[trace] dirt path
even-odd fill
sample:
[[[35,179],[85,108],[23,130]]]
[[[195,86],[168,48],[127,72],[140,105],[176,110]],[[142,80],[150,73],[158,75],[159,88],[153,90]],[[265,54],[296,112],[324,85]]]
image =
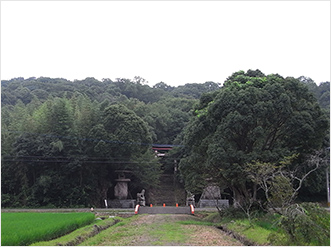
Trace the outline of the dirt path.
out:
[[[114,226],[89,239],[81,244],[85,246],[98,245],[109,246],[113,245],[120,246],[149,246],[153,245],[180,246],[238,246],[242,244],[215,227],[202,224],[197,217],[189,215],[170,215],[160,214],[158,215],[138,215],[128,218]]]

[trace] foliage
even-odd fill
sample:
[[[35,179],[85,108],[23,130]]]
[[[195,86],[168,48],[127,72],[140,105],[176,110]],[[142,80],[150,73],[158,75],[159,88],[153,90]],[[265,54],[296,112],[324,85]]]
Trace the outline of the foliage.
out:
[[[222,220],[223,219],[229,219],[230,221],[234,219],[239,219],[244,218],[246,217],[244,213],[240,208],[234,207],[228,207],[223,209],[218,212]]]
[[[132,111],[126,107],[122,105],[112,105],[104,110],[103,125],[107,135],[104,137],[108,142],[108,146],[110,150],[108,152],[112,153],[116,153],[116,157],[125,157],[129,158],[136,153],[142,153],[146,152],[147,146],[151,144],[151,139],[148,130],[147,124],[139,117]],[[126,148],[129,146],[131,148]]]
[[[101,81],[91,78],[73,82],[59,78],[33,77],[28,79],[18,78],[2,82],[2,123],[1,128],[2,144],[2,191],[2,207],[58,207],[101,206],[105,198],[112,197],[116,169],[127,169],[133,171],[130,184],[131,194],[135,194],[143,188],[147,189],[157,184],[160,173],[160,160],[156,159],[151,151],[151,143],[171,144],[189,120],[190,111],[195,101],[183,85],[180,99],[172,93],[173,88],[163,84],[152,88],[148,86],[143,78],[136,77],[132,80],[119,78],[114,81],[106,78]],[[214,90],[206,84],[205,90]],[[204,89],[200,88],[200,94]]]
[[[250,221],[241,209],[232,207],[228,207],[217,213],[211,213],[206,217],[202,220],[209,222],[212,222],[217,225],[222,229],[226,231],[230,231],[234,235],[241,239],[245,244],[254,245],[274,245],[274,243],[268,238],[270,234],[274,234],[276,238],[276,236],[281,236],[278,232],[278,228],[275,222],[279,217],[277,215],[256,210],[252,215],[255,215]]]
[[[136,189],[139,190],[142,188],[149,188],[153,186],[155,186],[159,184],[159,178],[161,174],[160,164],[158,159],[156,159],[154,154],[151,150],[147,150],[142,156],[132,159],[135,163],[135,166],[131,168],[132,172],[136,175],[135,176],[130,184],[131,187]]]
[[[278,226],[281,231],[279,231],[283,234],[283,238],[279,238],[279,235],[271,234],[270,239],[273,243],[281,245],[319,245],[330,246],[330,216],[329,212],[322,208],[316,203],[303,203],[301,204],[294,204],[288,207],[283,213],[278,222]]]
[[[34,242],[45,240],[58,237],[69,232],[92,222],[95,218],[94,214],[88,213],[1,213],[1,245],[28,245]]]
[[[251,221],[246,217],[242,210],[232,207],[221,210],[220,218],[217,222],[222,225],[223,229],[228,229],[252,241],[258,245],[280,245],[284,246],[293,245],[320,245],[329,246],[330,240],[330,215],[328,211],[315,203],[304,203],[300,204],[294,204],[284,210],[283,215],[270,212],[256,211]],[[206,220],[214,219],[211,214],[210,217],[206,217]]]
[[[179,166],[184,177],[187,189],[193,192],[199,192],[205,185],[207,180],[218,183],[223,188],[231,188],[235,203],[243,201],[247,198],[256,197],[256,187],[248,178],[244,168],[246,164],[256,160],[263,162],[277,163],[286,157],[296,154],[303,155],[321,147],[324,138],[328,129],[328,119],[318,105],[317,101],[304,85],[299,80],[290,77],[284,78],[278,75],[265,75],[259,71],[239,71],[230,76],[220,90],[203,96],[194,110],[194,116],[184,130],[183,144],[186,148]],[[300,156],[299,162],[304,158]]]
[[[96,206],[101,205],[103,199],[108,197],[107,194],[112,185],[110,178],[115,178],[114,170],[123,168],[127,163],[132,165],[125,168],[138,170],[134,166],[139,160],[139,173],[147,175],[149,179],[143,180],[136,180],[135,188],[140,191],[142,186],[148,187],[156,184],[159,173],[160,164],[154,159],[152,154],[146,154],[151,144],[151,140],[147,124],[132,111],[121,105],[111,105],[101,110],[100,105],[79,94],[73,94],[72,98],[50,98],[29,113],[25,111],[27,107],[21,106],[16,111],[25,113],[21,120],[9,112],[5,131],[7,140],[11,142],[11,147],[6,146],[6,152],[2,153],[2,196],[6,200],[2,200],[2,206],[26,206],[30,207],[43,206],[52,206],[71,207],[80,205],[89,206]],[[27,120],[31,120],[28,128],[22,123]],[[15,121],[22,122],[20,127]],[[144,177],[137,172],[136,176]]]
[[[273,232],[272,230],[262,227],[255,223],[250,222],[248,219],[239,219],[231,223],[227,224],[227,229],[228,229],[237,233],[243,236],[248,239],[254,243],[257,243],[254,245],[270,245],[270,242],[268,241],[268,237],[271,232]]]
[[[302,164],[294,166],[292,164],[298,157],[298,155],[293,155],[289,157],[285,157],[285,159],[277,164],[267,163],[263,163],[256,161],[246,164],[245,170],[248,174],[248,178],[261,189],[263,190],[266,200],[265,209],[272,208],[281,215],[283,210],[287,208],[293,204],[305,180],[310,174],[319,169],[325,167],[325,157],[322,157],[323,153],[324,152],[320,151],[307,157],[304,166]]]
[[[36,98],[44,103],[49,97],[69,98],[78,93],[88,96],[90,100],[95,100],[100,103],[104,101],[114,102],[118,102],[133,98],[145,103],[154,103],[166,98],[179,98],[198,99],[204,92],[208,92],[218,90],[220,86],[218,83],[210,82],[206,82],[202,84],[192,83],[177,87],[172,87],[163,82],[158,83],[152,87],[149,86],[145,79],[138,76],[132,79],[118,78],[114,81],[108,78],[106,78],[100,81],[92,77],[81,80],[70,81],[62,78],[51,78],[43,77],[37,78],[33,77],[25,79],[23,78],[16,78],[9,80],[5,80],[1,81],[2,93],[1,101],[2,105],[15,105],[19,99],[25,104],[29,104]]]
[[[174,160],[182,160],[178,177],[193,192],[199,193],[205,185],[205,180],[213,177],[224,187],[231,185],[238,195],[251,186],[250,181],[236,181],[242,174],[242,164],[248,161],[257,160],[264,162],[279,161],[279,157],[307,151],[320,144],[325,122],[315,102],[305,90],[305,84],[311,90],[323,109],[328,109],[329,82],[322,83],[318,86],[309,78],[301,77],[298,81],[293,78],[283,78],[278,75],[264,75],[260,70],[238,71],[228,78],[223,87],[214,82],[194,83],[173,87],[161,82],[150,88],[146,80],[138,76],[132,79],[120,78],[113,80],[106,78],[100,81],[92,77],[81,80],[70,81],[62,78],[16,78],[6,81],[1,81],[1,151],[1,185],[2,207],[51,207],[100,206],[104,199],[111,196],[110,192],[114,186],[115,170],[123,168],[133,170],[132,183],[133,194],[145,187],[154,186],[160,171],[160,162],[167,172],[172,171]],[[323,193],[325,171],[311,175],[303,185],[307,196]],[[152,143],[163,144],[177,144],[168,157],[157,161],[149,151]],[[291,135],[287,136],[285,131],[272,135],[283,118],[287,123],[286,128],[296,128]],[[254,124],[254,114],[258,117],[258,122],[261,126]],[[259,148],[266,142],[266,149],[261,152]],[[307,142],[299,141],[302,136],[307,136]],[[327,136],[324,140],[324,145],[329,145],[329,140]],[[284,147],[284,142],[290,146],[290,150]],[[278,118],[279,113],[285,113]],[[238,150],[235,145],[241,146]]]
[[[330,108],[330,82],[322,82],[317,86],[315,82],[310,78],[308,77],[300,76],[298,79],[307,86],[314,95],[318,101],[321,107],[329,112]]]

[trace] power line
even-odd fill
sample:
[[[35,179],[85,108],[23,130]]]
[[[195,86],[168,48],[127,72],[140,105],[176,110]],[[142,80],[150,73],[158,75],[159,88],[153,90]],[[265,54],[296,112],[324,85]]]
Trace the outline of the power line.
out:
[[[184,147],[184,145],[166,144],[147,143],[137,142],[132,142],[116,140],[109,140],[105,139],[91,138],[71,136],[66,136],[58,135],[43,133],[36,133],[20,131],[10,130],[3,130],[3,131],[11,133],[15,133],[28,134],[40,136],[57,138],[62,139],[72,139],[84,141],[88,141],[97,142],[102,141],[106,143],[120,144],[131,145],[151,146],[156,146],[161,148],[164,147]]]
[[[44,163],[70,163],[70,161],[76,161],[74,160],[29,160],[11,159],[4,159],[1,161],[8,162],[25,162]],[[129,164],[152,164],[155,162],[145,162],[147,161],[139,162],[127,162],[101,161],[90,161],[86,160],[88,161],[82,161],[83,164]]]

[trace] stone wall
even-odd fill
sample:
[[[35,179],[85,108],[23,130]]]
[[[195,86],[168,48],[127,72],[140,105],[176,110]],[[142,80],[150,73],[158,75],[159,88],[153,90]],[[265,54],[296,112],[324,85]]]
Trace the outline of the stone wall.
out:
[[[198,202],[198,207],[202,208],[207,207],[217,207],[215,206],[222,207],[229,207],[229,200],[222,199],[216,200],[204,199],[200,199],[199,204]]]
[[[114,200],[108,200],[109,209],[110,208],[134,208],[136,203],[136,200],[129,199],[123,200],[116,199]]]

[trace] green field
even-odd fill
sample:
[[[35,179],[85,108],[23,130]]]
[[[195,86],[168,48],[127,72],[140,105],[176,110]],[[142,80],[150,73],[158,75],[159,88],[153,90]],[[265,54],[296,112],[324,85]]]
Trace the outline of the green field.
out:
[[[38,241],[42,241],[52,239],[60,236],[92,222],[95,217],[93,213],[1,213],[1,246],[16,245],[28,245]]]

